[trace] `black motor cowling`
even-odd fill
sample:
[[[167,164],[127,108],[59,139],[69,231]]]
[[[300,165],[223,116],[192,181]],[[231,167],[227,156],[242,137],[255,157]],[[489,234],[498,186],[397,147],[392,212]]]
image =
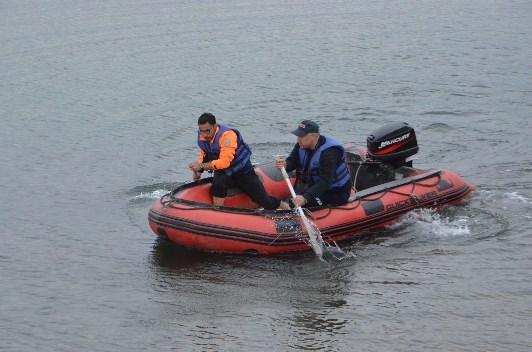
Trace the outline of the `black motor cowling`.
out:
[[[412,161],[406,159],[418,153],[418,149],[417,141],[414,129],[404,122],[393,122],[382,126],[367,137],[367,150],[365,159],[360,155],[352,153],[346,153],[346,158],[350,169],[353,186],[357,192],[401,178],[408,177],[412,172]]]
[[[367,155],[369,159],[380,161],[384,163],[390,164],[394,169],[402,166],[412,166],[412,163],[406,161],[407,158],[414,155],[418,152],[418,145],[414,129],[405,122],[394,122],[383,125],[367,137]]]

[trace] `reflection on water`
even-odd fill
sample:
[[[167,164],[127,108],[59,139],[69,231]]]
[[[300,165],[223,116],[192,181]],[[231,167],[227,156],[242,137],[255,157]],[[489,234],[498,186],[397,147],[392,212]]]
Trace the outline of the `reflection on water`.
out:
[[[169,272],[178,272],[181,270],[185,270],[197,264],[203,265],[210,260],[208,259],[213,257],[213,255],[206,252],[197,251],[193,249],[186,248],[175,244],[167,240],[157,237],[151,253],[151,263],[155,271],[161,270]]]
[[[165,240],[157,239],[150,256],[151,270],[154,275],[152,285],[158,297],[152,304],[159,318],[180,321],[185,317],[193,317],[187,343],[182,347],[191,347],[205,339],[207,334],[216,334],[216,339],[209,342],[214,349],[234,349],[242,338],[260,335],[262,339],[275,336],[275,342],[281,338],[289,345],[299,349],[326,350],[327,344],[323,344],[324,339],[330,341],[341,337],[350,322],[340,312],[347,308],[350,282],[356,262],[352,260],[325,262],[318,259],[313,252],[271,256],[251,256],[212,254],[184,248]],[[209,323],[223,317],[225,324],[221,326]],[[229,328],[238,330],[238,334],[227,333]]]
[[[347,324],[347,320],[341,320],[334,318],[329,318],[315,314],[303,314],[303,315],[294,317],[294,320],[300,328],[303,328],[310,333],[315,332],[322,332],[337,333],[343,329]]]

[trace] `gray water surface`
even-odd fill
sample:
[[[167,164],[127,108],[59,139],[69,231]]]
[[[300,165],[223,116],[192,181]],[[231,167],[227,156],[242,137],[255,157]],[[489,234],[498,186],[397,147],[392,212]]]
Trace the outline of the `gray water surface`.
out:
[[[532,347],[532,156],[531,128],[532,102],[532,2],[523,0],[331,1],[100,1],[0,1],[0,268],[0,350],[11,351],[419,351],[529,351]],[[255,162],[265,162],[290,151],[296,138],[290,134],[300,120],[309,118],[319,122],[322,132],[346,143],[365,146],[367,136],[385,122],[406,121],[416,129],[420,150],[414,163],[421,168],[443,167],[456,171],[479,190],[464,206],[411,213],[398,224],[360,240],[340,244],[353,258],[337,262],[321,262],[312,252],[272,257],[221,256],[187,251],[157,239],[146,223],[151,202],[192,177],[186,165],[197,158],[196,118],[206,110],[215,114],[221,122],[237,126],[253,149]]]

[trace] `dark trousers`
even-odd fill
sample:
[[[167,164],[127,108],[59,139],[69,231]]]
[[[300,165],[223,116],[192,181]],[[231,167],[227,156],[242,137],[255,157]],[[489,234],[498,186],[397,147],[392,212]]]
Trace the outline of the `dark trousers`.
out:
[[[321,196],[314,198],[309,199],[304,206],[309,208],[312,207],[322,206],[329,205],[333,206],[338,205],[342,205],[347,203],[350,196],[350,192],[351,190],[350,185],[347,185],[342,188],[332,190],[324,192]],[[293,203],[289,200],[289,206],[293,209]],[[299,188],[296,194],[301,194]]]
[[[277,209],[281,201],[268,195],[263,184],[254,170],[243,174],[238,174],[227,176],[225,172],[221,170],[217,171],[214,171],[214,175],[212,183],[211,195],[215,197],[225,198],[229,188],[239,188],[251,198],[257,204],[267,210]]]

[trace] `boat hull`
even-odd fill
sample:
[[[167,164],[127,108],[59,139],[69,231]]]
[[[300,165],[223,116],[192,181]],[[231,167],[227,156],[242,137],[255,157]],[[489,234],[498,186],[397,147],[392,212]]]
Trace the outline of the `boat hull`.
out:
[[[232,253],[247,253],[270,254],[309,250],[305,231],[298,215],[291,211],[268,211],[259,209],[245,194],[239,193],[228,197],[224,207],[214,207],[209,196],[210,183],[208,178],[197,184],[192,183],[183,186],[155,201],[150,210],[148,218],[151,229],[155,234],[183,246],[211,252]],[[397,221],[406,213],[419,208],[438,208],[443,206],[457,204],[465,200],[475,189],[455,173],[444,169],[437,169],[423,172],[413,171],[411,176],[366,189],[353,194],[347,204],[341,206],[309,209],[308,217],[318,228],[325,243],[330,243],[354,239],[364,232],[389,225]],[[256,168],[268,192],[280,198],[287,198],[289,193],[280,173],[271,164]]]

